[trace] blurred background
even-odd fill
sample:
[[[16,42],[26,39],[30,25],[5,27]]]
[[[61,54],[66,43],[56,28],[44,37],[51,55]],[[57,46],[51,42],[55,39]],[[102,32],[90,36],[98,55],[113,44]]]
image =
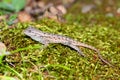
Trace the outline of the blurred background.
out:
[[[79,22],[84,22],[96,24],[106,20],[105,17],[109,17],[111,18],[113,17],[119,19],[120,15],[120,1],[118,0],[0,0],[0,21],[7,19],[8,20],[7,23],[9,25],[11,25],[18,22],[24,22],[40,20],[44,18],[48,18],[53,19],[60,22],[70,22],[75,21]],[[104,18],[100,18],[101,16],[104,16]],[[97,19],[98,17],[99,17],[99,19]],[[81,23],[81,24],[85,24],[83,23]]]

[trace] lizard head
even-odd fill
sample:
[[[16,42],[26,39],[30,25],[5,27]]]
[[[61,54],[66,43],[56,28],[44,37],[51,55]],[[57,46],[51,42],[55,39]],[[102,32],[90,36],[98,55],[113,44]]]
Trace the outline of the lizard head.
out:
[[[28,37],[33,37],[44,36],[44,32],[42,32],[42,31],[30,26],[31,27],[29,27],[23,31],[25,35],[30,36]]]
[[[35,28],[30,26],[31,27],[29,27],[23,31],[25,35],[30,36],[34,36],[35,33],[34,32]]]

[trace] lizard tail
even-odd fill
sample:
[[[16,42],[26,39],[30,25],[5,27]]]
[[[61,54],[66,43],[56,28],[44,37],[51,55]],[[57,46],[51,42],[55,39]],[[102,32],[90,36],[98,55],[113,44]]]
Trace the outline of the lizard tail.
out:
[[[96,51],[98,54],[99,59],[106,64],[113,67],[113,65],[112,65],[107,61],[104,59],[103,58],[100,53],[100,51],[93,47],[89,45],[83,43],[80,43],[76,45],[79,46],[83,47]]]

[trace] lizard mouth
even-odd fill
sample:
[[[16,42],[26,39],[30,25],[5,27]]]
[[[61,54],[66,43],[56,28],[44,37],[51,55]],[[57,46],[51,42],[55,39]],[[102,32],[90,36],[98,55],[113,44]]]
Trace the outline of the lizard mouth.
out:
[[[23,33],[26,34],[27,33],[26,30],[23,30]]]
[[[23,32],[25,35],[29,35],[29,34],[28,30],[23,30]]]

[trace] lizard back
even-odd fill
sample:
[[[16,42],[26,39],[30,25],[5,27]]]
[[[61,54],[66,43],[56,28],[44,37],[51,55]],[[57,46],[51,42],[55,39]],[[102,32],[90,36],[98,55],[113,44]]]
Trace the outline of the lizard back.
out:
[[[99,50],[98,50],[92,46],[82,43],[72,39],[65,36],[60,35],[56,34],[47,33],[34,28],[35,27],[28,27],[25,31],[24,29],[24,33],[28,36],[37,41],[42,42],[40,43],[47,45],[45,44],[52,43],[61,43],[65,45],[67,45],[78,51],[80,54],[84,56],[84,54],[82,53],[78,47],[79,46],[83,47],[88,48],[97,52],[98,54],[98,58],[99,56],[100,60],[109,65],[112,66],[110,63],[103,59],[101,55],[100,54]]]

